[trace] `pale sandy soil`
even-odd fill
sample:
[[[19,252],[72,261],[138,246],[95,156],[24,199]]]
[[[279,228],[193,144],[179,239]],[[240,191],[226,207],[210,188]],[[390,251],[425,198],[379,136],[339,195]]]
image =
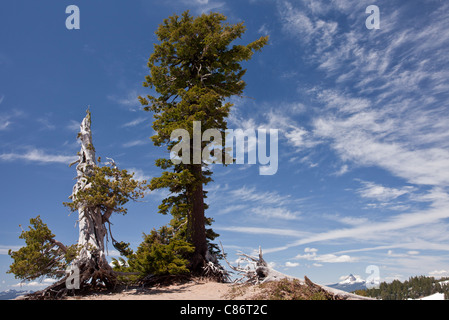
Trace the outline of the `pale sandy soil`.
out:
[[[139,288],[129,288],[116,293],[109,293],[93,294],[85,296],[69,296],[65,300],[248,300],[257,299],[263,291],[260,286],[223,283],[219,283],[210,281],[196,280],[192,280],[188,282],[180,284],[175,284],[167,286]],[[355,295],[335,289],[322,286],[326,290],[335,294],[346,296],[350,300],[372,300],[372,299]]]
[[[118,293],[103,294],[78,297],[68,297],[67,300],[222,300],[235,299],[240,300],[247,299],[255,292],[249,289],[244,290],[237,286],[231,284],[199,281],[192,281],[187,283],[167,286],[156,288],[138,288],[128,289]]]

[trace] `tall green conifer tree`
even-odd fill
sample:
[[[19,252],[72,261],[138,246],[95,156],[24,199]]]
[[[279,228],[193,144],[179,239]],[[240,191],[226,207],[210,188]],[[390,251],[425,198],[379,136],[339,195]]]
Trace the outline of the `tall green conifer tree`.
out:
[[[217,129],[224,133],[227,128],[226,119],[232,106],[226,99],[234,95],[241,96],[246,85],[242,78],[247,71],[241,67],[241,62],[249,60],[255,52],[261,50],[268,42],[267,36],[245,45],[230,45],[234,40],[241,38],[246,29],[243,23],[232,24],[226,23],[226,17],[218,13],[203,14],[197,17],[192,17],[187,10],[181,17],[175,15],[164,20],[155,33],[160,43],[154,45],[154,51],[147,62],[151,74],[145,77],[144,87],[154,88],[157,94],[138,98],[146,111],[152,111],[154,115],[153,128],[157,133],[151,138],[156,146],[166,145],[169,152],[177,142],[169,140],[174,129],[186,129],[193,138],[193,121],[201,121],[201,134],[208,129]],[[158,159],[156,165],[165,170],[160,177],[152,178],[150,189],[168,188],[172,195],[165,199],[159,207],[161,213],[166,214],[170,212],[174,218],[171,224],[177,232],[184,234],[187,240],[194,245],[195,250],[190,262],[190,269],[195,272],[201,271],[208,251],[208,239],[217,235],[204,226],[212,221],[204,217],[207,206],[204,202],[207,193],[202,189],[209,181],[212,173],[204,162],[196,163],[193,159],[195,150],[192,140],[190,146],[190,163],[173,164],[169,159]],[[211,142],[202,142],[201,151],[206,145]]]

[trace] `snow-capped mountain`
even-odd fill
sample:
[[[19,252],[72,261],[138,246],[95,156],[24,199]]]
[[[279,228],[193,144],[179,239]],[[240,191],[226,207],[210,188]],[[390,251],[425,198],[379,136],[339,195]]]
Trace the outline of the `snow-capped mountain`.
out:
[[[0,292],[0,300],[10,300],[14,299],[19,296],[27,294],[33,292],[28,290],[27,291],[21,290],[18,291],[13,289],[9,289],[11,290],[8,290]]]
[[[366,289],[366,282],[359,276],[355,276],[351,274],[348,276],[343,280],[337,283],[329,285],[326,285],[329,287],[341,290],[348,292],[352,292],[356,290],[362,290]]]

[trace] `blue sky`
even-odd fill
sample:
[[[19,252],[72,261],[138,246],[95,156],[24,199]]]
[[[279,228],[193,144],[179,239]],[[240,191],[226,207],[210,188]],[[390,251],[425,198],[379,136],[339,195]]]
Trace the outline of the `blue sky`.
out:
[[[213,166],[215,182],[210,183],[207,215],[216,219],[213,226],[233,262],[238,250],[251,254],[261,245],[266,260],[282,272],[324,284],[337,282],[343,276],[352,273],[366,278],[365,268],[370,265],[378,265],[382,281],[404,280],[413,275],[449,276],[449,81],[449,36],[448,3],[437,0],[416,1],[334,0],[254,0],[232,1],[209,0],[139,1],[46,1],[3,1],[0,7],[0,172],[1,203],[0,246],[0,291],[17,287],[18,280],[6,273],[11,261],[6,251],[21,247],[19,224],[27,227],[29,219],[39,214],[60,241],[69,244],[77,241],[76,215],[63,206],[74,185],[75,168],[67,167],[80,149],[75,137],[88,104],[92,113],[93,140],[98,156],[113,158],[119,166],[135,172],[138,178],[151,178],[160,174],[153,161],[166,154],[164,149],[153,146],[150,139],[152,115],[142,110],[136,97],[150,92],[141,85],[148,70],[146,63],[156,39],[154,32],[163,19],[188,9],[195,15],[212,10],[226,14],[230,23],[245,22],[247,31],[241,41],[248,43],[263,35],[270,35],[270,44],[245,65],[247,86],[243,98],[233,98],[234,107],[228,123],[231,129],[279,129],[279,169],[274,176],[260,176],[258,165]],[[135,249],[142,239],[142,233],[166,224],[170,218],[157,214],[157,206],[167,193],[158,191],[147,196],[143,202],[128,204],[128,215],[112,217],[114,239],[130,242]],[[65,8],[73,4],[80,8],[80,30],[67,30]],[[380,8],[380,30],[366,29],[366,7],[374,4]],[[110,256],[117,254],[109,244]],[[32,284],[21,288],[38,288]]]

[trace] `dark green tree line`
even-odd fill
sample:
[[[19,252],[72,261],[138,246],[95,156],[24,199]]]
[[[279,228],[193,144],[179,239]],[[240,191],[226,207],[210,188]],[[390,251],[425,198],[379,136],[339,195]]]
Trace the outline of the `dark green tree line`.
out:
[[[449,286],[444,283],[445,278],[439,279],[435,279],[434,277],[420,276],[414,276],[416,277],[411,277],[407,280],[403,282],[395,280],[390,283],[384,282],[381,283],[379,288],[376,288],[356,291],[356,293],[367,296],[373,297],[384,300],[399,300],[416,299],[428,296],[437,293],[445,293],[445,299],[449,299]]]

